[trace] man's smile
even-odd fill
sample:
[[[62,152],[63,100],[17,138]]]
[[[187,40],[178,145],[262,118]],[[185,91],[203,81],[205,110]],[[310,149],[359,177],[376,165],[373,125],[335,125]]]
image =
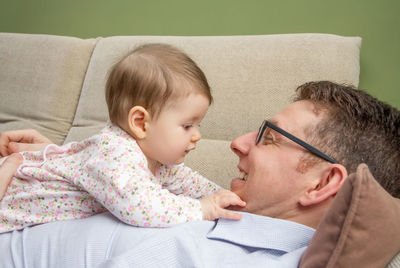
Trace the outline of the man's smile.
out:
[[[240,171],[239,175],[239,179],[246,181],[247,181],[248,177],[248,174],[243,171]]]

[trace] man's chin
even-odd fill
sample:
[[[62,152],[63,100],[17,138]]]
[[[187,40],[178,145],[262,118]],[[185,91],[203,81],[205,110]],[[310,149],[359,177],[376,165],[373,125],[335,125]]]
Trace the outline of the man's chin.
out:
[[[233,178],[235,179],[232,179],[230,186],[231,191],[237,193],[241,189],[243,188],[245,183],[247,182],[243,180],[238,178]]]
[[[243,201],[247,202],[247,201],[243,193],[244,186],[246,182],[247,181],[237,178],[233,179],[232,179],[230,187],[232,192],[233,192],[239,196]],[[234,206],[229,206],[228,209],[238,211],[246,211],[246,207]]]

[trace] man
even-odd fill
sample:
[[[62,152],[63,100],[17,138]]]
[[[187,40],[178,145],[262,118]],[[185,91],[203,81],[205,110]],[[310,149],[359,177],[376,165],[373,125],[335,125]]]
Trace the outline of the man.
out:
[[[3,260],[18,262],[23,260],[38,266],[95,266],[101,263],[103,267],[151,267],[155,266],[172,267],[258,266],[271,267],[296,267],[300,258],[311,238],[316,227],[350,172],[354,172],[359,163],[364,162],[379,181],[393,196],[399,197],[400,190],[394,179],[400,174],[400,130],[400,112],[360,91],[330,82],[311,82],[298,87],[296,101],[272,118],[264,122],[258,131],[243,135],[232,142],[231,149],[239,158],[238,168],[242,176],[232,180],[231,190],[238,194],[247,204],[245,208],[231,208],[243,211],[243,218],[239,221],[219,220],[215,222],[202,221],[189,223],[166,229],[144,229],[132,227],[119,222],[109,214],[102,214],[86,219],[45,224],[0,236],[0,244],[2,248],[6,246],[13,249]],[[0,149],[4,144],[5,136],[10,137],[3,133],[0,137]]]
[[[0,176],[1,176],[0,181],[0,199],[5,193],[8,185],[14,173],[17,168],[22,162],[22,156],[18,154],[12,154],[11,156],[6,159],[5,160],[2,164],[0,164]],[[3,162],[0,159],[0,163]]]
[[[28,130],[18,130],[4,133],[0,133],[0,156],[6,156],[11,155],[6,159],[0,159],[0,200],[4,195],[8,185],[12,177],[18,167],[22,161],[22,155],[15,153],[14,154],[11,152],[18,152],[26,150],[39,150],[43,148],[46,144],[52,143],[50,140],[43,136],[35,130],[30,129]]]

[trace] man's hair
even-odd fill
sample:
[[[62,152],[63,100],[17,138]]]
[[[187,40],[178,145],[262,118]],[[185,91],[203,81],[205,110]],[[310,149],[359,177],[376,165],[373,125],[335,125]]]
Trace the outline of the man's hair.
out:
[[[360,163],[366,163],[376,179],[392,196],[400,197],[400,111],[380,101],[366,93],[350,86],[342,85],[327,81],[305,83],[296,89],[297,95],[296,100],[308,100],[315,104],[317,111],[322,109],[324,113],[323,119],[311,130],[307,131],[313,144],[345,166],[349,173],[354,172]]]
[[[117,124],[126,118],[131,108],[138,105],[143,107],[148,110],[153,118],[157,118],[160,113],[170,100],[183,96],[187,96],[194,91],[207,97],[211,105],[212,99],[209,85],[203,72],[190,57],[180,50],[170,45],[164,44],[146,44],[136,48],[121,60],[115,64],[110,73],[106,85],[106,90],[105,94],[111,122]]]

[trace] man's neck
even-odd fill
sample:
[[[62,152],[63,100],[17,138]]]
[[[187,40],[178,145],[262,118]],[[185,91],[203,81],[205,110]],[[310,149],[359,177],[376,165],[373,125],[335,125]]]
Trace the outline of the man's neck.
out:
[[[287,220],[293,221],[310,227],[316,229],[317,229],[318,226],[323,217],[329,208],[331,204],[332,200],[330,199],[331,200],[326,200],[326,201],[317,205],[315,205],[311,207],[299,207],[298,212],[295,216],[287,218]]]

